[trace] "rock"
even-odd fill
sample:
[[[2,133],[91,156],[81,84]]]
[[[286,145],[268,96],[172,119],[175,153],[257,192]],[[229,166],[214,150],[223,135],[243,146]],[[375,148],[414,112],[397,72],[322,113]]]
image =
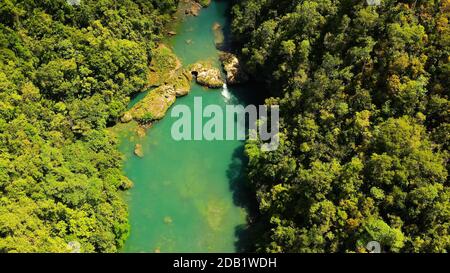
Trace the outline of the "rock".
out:
[[[191,89],[192,74],[187,71],[183,71],[183,73],[179,76],[174,84],[175,92],[177,97],[185,96],[185,95],[189,94],[189,93]]]
[[[150,66],[150,70],[148,78],[148,86],[152,86],[155,87],[163,85],[169,81],[173,78],[177,77],[181,70],[182,66],[180,61],[170,48],[162,44],[156,48],[152,50],[152,58]]]
[[[144,157],[144,154],[143,149],[141,144],[136,144],[134,151],[134,154],[139,157],[142,158]]]
[[[221,30],[220,31],[222,30],[222,25],[221,27],[220,23],[216,22],[213,24],[213,29],[212,27],[213,31]]]
[[[134,119],[143,124],[151,122],[155,120],[159,120],[163,118],[170,107],[175,101],[176,97],[174,86],[170,85],[163,85],[149,92],[149,94],[136,104],[133,108],[129,110]]]
[[[210,5],[211,1],[212,0],[194,0],[197,2],[203,6],[201,7],[208,7]]]
[[[120,189],[123,190],[128,190],[132,188],[133,187],[133,183],[129,178],[125,177],[124,178],[124,179],[121,185],[120,184]]]
[[[204,86],[211,88],[222,88],[224,84],[220,70],[218,68],[212,67],[212,65],[208,63],[197,63],[195,64],[190,66],[189,70],[190,70],[191,74],[195,76],[196,78],[196,82],[201,85]]]
[[[164,223],[168,225],[173,223],[173,220],[170,216],[166,216],[164,219]]]
[[[185,96],[190,92],[191,88],[192,75],[189,70],[184,69],[180,61],[170,48],[162,44],[153,50],[152,58],[147,86],[156,88],[152,90],[141,100],[121,117],[121,122],[126,123],[135,120],[140,123],[140,126],[145,128],[147,125],[151,125],[153,121],[162,119],[170,107],[175,102],[176,97]],[[138,130],[137,134],[142,137],[145,136],[145,131]]]
[[[137,133],[138,137],[142,138],[146,136],[146,130],[145,128],[141,126],[137,126],[136,131],[136,135]]]
[[[164,45],[160,45],[158,48],[153,51],[153,55],[151,64],[150,68],[149,79],[148,85],[153,86],[172,86],[174,89],[177,97],[186,95],[190,92],[191,86],[192,75],[185,70],[182,66],[181,62],[173,52],[171,49]]]
[[[240,62],[238,58],[234,54],[226,52],[222,52],[220,55],[220,59],[222,63],[227,75],[227,83],[231,85],[236,84],[244,83],[248,80],[248,76],[243,70],[240,64]]]
[[[132,121],[133,117],[131,114],[132,113],[127,112],[122,116],[121,121],[123,123],[128,123]]]
[[[222,48],[224,44],[225,38],[222,26],[219,23],[215,22],[212,28],[214,33],[214,41],[217,49],[218,48]]]
[[[221,72],[217,69],[209,69],[209,70],[198,73],[198,74],[196,78],[197,82],[201,85],[206,86],[210,88],[222,88],[224,83],[221,77]]]
[[[207,7],[211,4],[211,0],[203,0],[204,5],[203,3],[203,5],[206,7]]]
[[[202,8],[202,5],[198,3],[193,1],[188,1],[190,2],[188,6],[185,11],[186,16],[187,15],[198,16]]]
[[[188,95],[190,91],[190,89],[178,88],[180,89],[176,89],[176,96],[178,97],[182,97]]]

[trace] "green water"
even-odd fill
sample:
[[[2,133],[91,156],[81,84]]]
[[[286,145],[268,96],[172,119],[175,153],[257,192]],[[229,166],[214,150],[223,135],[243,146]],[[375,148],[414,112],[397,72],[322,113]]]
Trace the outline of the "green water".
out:
[[[238,232],[246,226],[246,210],[239,206],[238,190],[242,182],[243,156],[243,143],[239,141],[174,141],[171,136],[171,126],[177,119],[170,117],[170,109],[166,117],[148,130],[146,137],[138,138],[132,130],[121,132],[121,149],[125,156],[124,169],[126,174],[134,183],[133,189],[128,192],[126,197],[129,206],[131,233],[122,251],[126,252],[235,252],[239,243]],[[176,30],[178,34],[168,42],[185,65],[201,60],[211,59],[218,66],[217,53],[214,43],[213,23],[217,22],[226,27],[228,2],[216,0],[212,2],[211,6],[201,12],[200,17],[186,17],[178,26]],[[244,104],[245,98],[252,92],[244,86],[238,89],[230,88],[229,98],[224,97],[223,90],[207,90],[195,84],[189,96],[177,99],[175,105],[186,105],[193,109],[194,97],[202,97],[204,107],[209,104],[219,105],[223,108],[228,104]],[[134,157],[133,150],[136,143],[143,144],[144,158]]]

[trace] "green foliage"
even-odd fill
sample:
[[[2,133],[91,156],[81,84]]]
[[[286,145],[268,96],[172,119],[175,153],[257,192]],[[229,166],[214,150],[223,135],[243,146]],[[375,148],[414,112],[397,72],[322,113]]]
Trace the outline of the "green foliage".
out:
[[[81,252],[116,252],[123,244],[129,232],[126,207],[120,195],[120,190],[129,188],[131,183],[121,172],[121,156],[116,148],[116,142],[105,129],[122,115],[131,94],[142,90],[146,84],[151,53],[155,41],[161,37],[163,26],[175,9],[177,1],[103,0],[82,0],[80,6],[71,6],[64,0],[45,1],[25,0],[7,0],[0,3],[0,252],[70,252],[69,242],[75,241],[81,243]]]
[[[148,84],[151,86],[160,86],[167,82],[173,81],[173,78],[177,76],[177,72],[181,67],[181,63],[177,57],[172,51],[171,49],[162,44],[153,50],[152,55],[152,59],[150,71],[148,79]]]
[[[204,7],[206,7],[210,5],[211,1],[212,0],[194,0],[203,6]]]
[[[298,1],[244,0],[234,5],[232,28],[236,43],[242,47],[241,58],[256,81],[262,81],[274,97],[267,102],[280,105],[281,117],[280,149],[266,153],[260,151],[258,142],[248,142],[245,149],[249,158],[248,177],[256,191],[261,217],[265,223],[265,232],[258,244],[260,252],[365,252],[366,243],[379,240],[384,251],[397,252],[450,252],[450,213],[448,170],[448,148],[450,131],[449,106],[450,16],[450,4],[448,0],[423,2],[385,1],[379,6],[367,6],[364,0],[357,2],[320,0]]]

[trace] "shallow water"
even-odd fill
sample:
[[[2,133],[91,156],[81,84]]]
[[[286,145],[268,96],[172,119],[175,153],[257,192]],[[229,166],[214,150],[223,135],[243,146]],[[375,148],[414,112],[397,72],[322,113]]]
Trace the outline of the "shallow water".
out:
[[[169,109],[166,117],[147,131],[147,135],[142,138],[137,137],[134,131],[124,129],[121,133],[121,150],[125,155],[124,170],[127,176],[134,182],[134,186],[126,195],[129,206],[131,233],[124,247],[123,252],[235,252],[239,243],[237,234],[246,224],[246,210],[238,205],[243,201],[238,198],[243,168],[243,142],[238,140],[230,141],[174,141],[171,136],[171,128],[176,119],[171,117]],[[201,12],[200,16],[184,18],[176,30],[178,34],[170,39],[169,43],[184,65],[208,59],[218,66],[218,52],[214,43],[213,24],[217,22],[226,27],[228,2],[216,0],[212,2],[211,6]],[[202,97],[204,107],[211,104],[219,105],[223,110],[227,104],[244,104],[245,97],[252,96],[248,87],[230,88],[223,90],[207,90],[195,84],[188,96],[177,99],[175,105],[186,105],[193,110],[194,97]],[[142,144],[145,158],[139,158],[132,154],[136,143]],[[143,97],[139,95],[132,104]]]

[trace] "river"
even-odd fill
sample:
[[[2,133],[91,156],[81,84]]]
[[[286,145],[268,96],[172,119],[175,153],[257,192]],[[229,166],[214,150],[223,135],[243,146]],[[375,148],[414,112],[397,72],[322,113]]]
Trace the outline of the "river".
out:
[[[130,234],[122,252],[234,252],[238,250],[240,242],[239,231],[244,230],[246,226],[247,212],[240,197],[240,189],[244,182],[243,169],[245,164],[242,141],[175,141],[171,136],[171,126],[177,119],[170,117],[170,109],[165,118],[152,126],[143,138],[138,138],[133,130],[123,130],[120,135],[120,150],[125,155],[124,170],[126,174],[134,183],[134,187],[125,194],[129,208]],[[218,52],[215,46],[213,26],[216,22],[224,27],[226,34],[229,27],[229,3],[225,0],[214,0],[208,8],[202,10],[198,17],[189,16],[182,19],[176,26],[177,35],[170,38],[168,42],[185,66],[200,60],[210,60],[219,67]],[[241,104],[245,105],[254,92],[248,87],[231,88],[223,90],[208,90],[193,83],[191,92],[188,96],[177,99],[175,105],[185,105],[193,109],[194,97],[202,97],[204,107],[211,104],[219,105],[223,110],[227,104]],[[136,142],[143,146],[144,158],[139,158],[132,153]],[[131,104],[135,103],[143,96],[137,96]]]

